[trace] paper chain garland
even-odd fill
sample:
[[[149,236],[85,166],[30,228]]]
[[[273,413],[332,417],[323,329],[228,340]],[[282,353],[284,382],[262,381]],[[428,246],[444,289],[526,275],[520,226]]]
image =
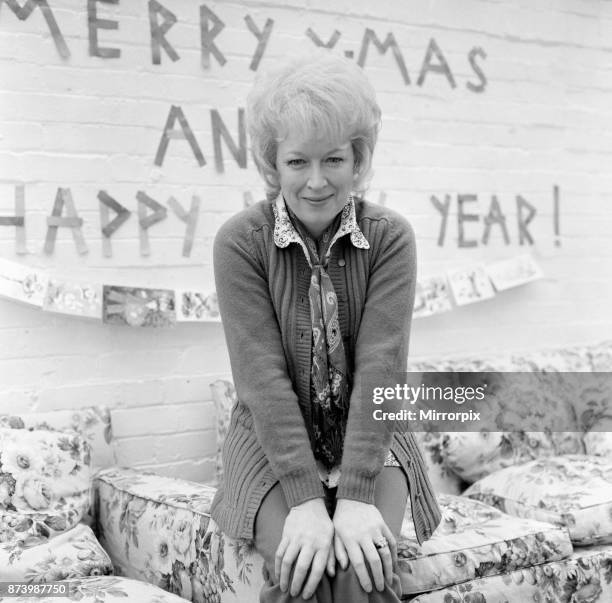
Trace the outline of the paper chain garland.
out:
[[[216,293],[181,289],[164,289],[77,282],[62,277],[50,276],[43,270],[0,259],[0,296],[39,307],[46,311],[101,320],[106,323],[139,327],[169,326],[178,322],[220,322]],[[541,270],[530,255],[522,255],[514,258],[490,264],[480,264],[419,280],[416,286],[414,317],[419,318],[451,310],[454,302],[459,306],[492,298],[499,292],[541,278]]]

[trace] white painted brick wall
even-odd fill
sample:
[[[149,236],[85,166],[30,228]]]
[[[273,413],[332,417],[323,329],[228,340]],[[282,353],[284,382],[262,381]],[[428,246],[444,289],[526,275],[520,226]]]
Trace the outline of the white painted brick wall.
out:
[[[370,196],[374,201],[384,189],[388,205],[409,216],[417,232],[421,276],[479,262],[508,258],[528,249],[544,269],[544,280],[500,294],[495,299],[414,322],[411,349],[413,357],[500,352],[592,342],[611,337],[612,263],[612,53],[612,4],[603,0],[513,1],[474,0],[409,3],[385,0],[201,2],[166,0],[162,2],[179,20],[166,36],[181,58],[173,63],[162,49],[160,65],[152,65],[146,0],[97,5],[98,16],[118,21],[118,30],[98,30],[99,46],[121,48],[120,59],[89,57],[86,2],[48,0],[72,56],[61,59],[40,10],[20,22],[4,2],[0,6],[0,217],[14,214],[14,186],[25,185],[28,256],[15,255],[15,228],[0,225],[0,257],[86,280],[128,285],[206,288],[212,286],[211,243],[220,223],[242,208],[245,190],[260,198],[263,190],[249,157],[247,170],[239,168],[223,144],[225,173],[216,172],[210,112],[216,109],[236,139],[238,115],[255,74],[248,68],[257,44],[244,19],[249,14],[260,30],[269,17],[275,23],[259,69],[282,56],[311,48],[309,26],[326,42],[336,29],[342,34],[333,52],[358,55],[366,27],[374,30],[381,41],[393,32],[412,83],[405,85],[391,51],[382,56],[371,44],[365,68],[377,88],[384,118]],[[104,403],[112,406],[119,461],[190,479],[209,480],[213,475],[214,417],[209,382],[229,375],[229,360],[219,324],[184,325],[162,330],[137,330],[55,315],[0,299],[0,412],[68,408]],[[141,190],[165,205],[171,194],[187,209],[194,194],[202,201],[192,256],[181,257],[185,226],[169,208],[167,220],[150,229],[151,256],[141,257],[138,234],[136,193]],[[60,229],[53,256],[43,254],[47,219],[58,187],[71,187],[90,253],[78,256],[69,229]],[[181,106],[208,164],[199,167],[186,140],[171,140],[162,167],[153,161],[171,105]],[[134,213],[112,239],[113,258],[103,257],[97,194],[103,189]],[[204,4],[226,24],[215,41],[228,61],[222,68],[212,56],[209,70],[201,66],[199,4]],[[457,195],[472,193],[479,199],[468,208],[479,215],[479,222],[466,224],[466,236],[480,240],[477,248],[457,248]],[[416,83],[430,39],[434,39],[453,73],[455,88],[439,73],[428,73],[422,86]],[[488,247],[480,243],[491,196],[496,195],[507,218],[510,245],[505,245],[494,226]],[[519,246],[515,195],[523,196],[539,212],[530,227],[535,245]],[[444,246],[437,245],[441,217],[429,199],[449,194],[452,198]],[[556,184],[561,194],[561,246],[555,246],[551,192]],[[488,81],[483,92],[475,93],[466,85],[480,82],[467,57],[475,47],[486,53],[475,60]]]

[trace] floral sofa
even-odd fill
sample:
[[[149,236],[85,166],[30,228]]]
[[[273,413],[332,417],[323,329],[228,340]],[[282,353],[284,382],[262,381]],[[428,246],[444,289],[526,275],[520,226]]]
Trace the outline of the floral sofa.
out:
[[[567,395],[550,391],[513,392],[501,413],[516,413],[524,430],[486,433],[420,433],[418,437],[443,511],[443,520],[431,539],[418,546],[407,508],[399,543],[399,567],[405,599],[418,603],[494,603],[533,601],[603,603],[612,599],[612,399],[600,391],[577,392],[588,397],[587,407],[571,405]],[[99,410],[84,420],[71,412],[74,435],[47,434],[49,441],[74,461],[69,472],[75,479],[61,496],[49,494],[43,486],[25,482],[24,475],[34,464],[21,458],[13,445],[0,443],[0,579],[40,582],[67,578],[80,600],[113,601],[114,597],[137,601],[174,601],[179,596],[195,602],[256,602],[263,579],[262,562],[249,541],[236,541],[221,533],[208,514],[215,486],[156,476],[133,469],[111,467],[95,472],[92,504],[88,507],[76,467],[87,465],[87,443],[91,444],[93,467],[112,465],[108,444],[110,424],[105,410]],[[450,359],[412,364],[411,371],[534,371],[539,373],[612,371],[612,341],[598,345],[487,359]],[[219,454],[235,396],[230,382],[218,381],[211,385],[217,408]],[[541,431],[541,411],[558,418],[565,431]],[[40,427],[40,417],[6,417],[3,423],[23,421],[26,428]],[[72,543],[71,553],[58,552],[64,539]],[[47,483],[63,466],[58,463]],[[61,425],[45,426],[62,432]]]
[[[110,414],[107,408],[92,408],[44,413],[0,415],[0,601],[78,601],[97,603],[113,603],[126,600],[147,603],[179,603],[183,599],[147,582],[116,576],[110,557],[97,540],[92,529],[96,519],[91,512],[93,508],[93,476],[97,468],[113,464]]]

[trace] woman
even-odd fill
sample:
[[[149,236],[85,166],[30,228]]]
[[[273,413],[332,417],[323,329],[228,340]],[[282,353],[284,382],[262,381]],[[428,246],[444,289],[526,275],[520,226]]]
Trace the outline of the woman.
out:
[[[213,249],[217,291],[238,399],[224,446],[224,483],[213,500],[212,517],[232,537],[253,538],[268,574],[259,599],[264,602],[312,600],[320,602],[398,601],[402,591],[396,571],[396,540],[409,492],[418,540],[429,538],[441,518],[417,447],[411,434],[395,434],[371,419],[372,404],[361,393],[361,379],[367,374],[387,375],[405,370],[415,283],[415,248],[412,228],[400,215],[352,196],[363,190],[370,168],[381,116],[372,86],[357,65],[324,52],[292,60],[256,81],[247,106],[253,157],[266,185],[268,199],[232,217],[218,232]]]

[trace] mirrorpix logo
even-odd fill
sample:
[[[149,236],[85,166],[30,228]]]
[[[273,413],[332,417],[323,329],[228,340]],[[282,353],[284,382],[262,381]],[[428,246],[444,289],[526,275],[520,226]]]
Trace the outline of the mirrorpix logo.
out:
[[[466,402],[477,401],[482,401],[485,397],[486,384],[475,387],[453,386],[437,386],[421,384],[416,386],[405,383],[397,383],[393,386],[372,388],[372,403],[378,407],[373,410],[372,417],[377,421],[411,421],[444,422],[448,421],[461,423],[481,421],[481,413],[472,410],[456,411],[446,409],[453,404],[462,405]],[[412,406],[423,404],[425,408],[399,408],[395,405],[405,405],[405,402]],[[385,410],[380,406],[386,403],[394,410]],[[431,407],[433,405],[442,406],[446,410],[441,410]]]

